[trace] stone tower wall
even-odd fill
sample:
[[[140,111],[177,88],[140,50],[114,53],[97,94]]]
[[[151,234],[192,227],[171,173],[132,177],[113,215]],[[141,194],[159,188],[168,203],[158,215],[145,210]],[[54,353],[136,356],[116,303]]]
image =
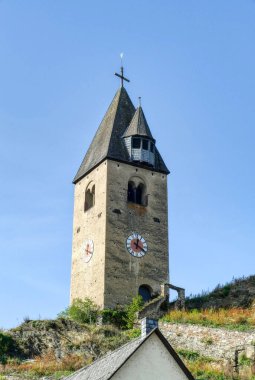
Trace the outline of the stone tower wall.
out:
[[[132,298],[138,294],[139,286],[144,284],[150,286],[154,294],[160,294],[160,285],[169,281],[168,274],[168,231],[167,188],[167,175],[150,170],[108,160],[107,163],[107,201],[106,216],[107,220],[106,229],[105,289],[105,307],[112,307],[118,304],[122,305],[130,302]],[[127,202],[127,196],[128,182],[132,177],[139,182],[139,177],[146,185],[146,193],[148,196],[148,203],[147,207]],[[145,238],[148,244],[148,252],[143,258],[135,258],[127,251],[126,244],[126,239],[133,232],[137,232]]]
[[[130,302],[132,298],[138,294],[139,285],[146,285],[150,287],[154,295],[160,294],[160,284],[169,282],[168,273],[168,242],[167,179],[166,175],[149,170],[110,160],[106,160],[75,185],[73,235],[73,247],[71,285],[71,302],[76,298],[89,298],[102,308],[113,307],[118,304],[124,305]],[[127,202],[127,196],[128,182],[131,178],[138,182],[142,181],[146,186],[145,192],[148,197],[148,205],[144,206]],[[148,252],[143,258],[135,258],[127,251],[126,240],[133,232],[137,232],[144,237],[148,245]],[[95,185],[95,204],[89,211],[84,212],[85,190],[92,180]],[[85,264],[84,251],[81,247],[85,239],[92,239],[94,243],[94,251],[93,256],[89,262]]]
[[[89,298],[101,307],[104,307],[104,292],[105,270],[105,245],[106,223],[106,192],[107,170],[106,160],[75,185],[74,204],[73,237],[72,260],[71,289],[71,302],[76,298],[84,299],[85,297]],[[88,185],[92,180],[95,185],[95,205],[85,212],[84,209],[85,195],[85,191]],[[86,238],[94,240],[94,252],[90,261],[87,264],[84,259],[84,253],[81,247]]]

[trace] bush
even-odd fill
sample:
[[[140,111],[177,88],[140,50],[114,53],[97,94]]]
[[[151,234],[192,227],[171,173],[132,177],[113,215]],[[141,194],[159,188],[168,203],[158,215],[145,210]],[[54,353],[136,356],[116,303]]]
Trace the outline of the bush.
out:
[[[83,300],[79,299],[75,299],[71,305],[58,315],[59,318],[67,318],[75,321],[79,323],[87,323],[91,324],[96,322],[98,317],[102,315],[103,323],[107,323],[112,324],[122,329],[132,329],[136,317],[136,313],[142,309],[143,303],[143,298],[139,295],[132,299],[131,303],[124,308],[118,307],[114,309],[105,309],[100,311],[98,306],[92,301],[88,297]]]
[[[112,324],[121,329],[125,329],[127,328],[126,323],[127,314],[125,310],[120,308],[117,308],[113,309],[105,309],[101,312],[102,314],[103,323],[106,324]]]
[[[18,349],[17,350],[17,345],[14,339],[9,335],[4,333],[5,332],[0,332],[0,363],[4,366],[7,362],[8,357],[11,357],[17,353]]]
[[[136,318],[136,313],[141,310],[142,307],[144,302],[143,301],[142,297],[139,295],[132,299],[132,302],[127,306],[125,310],[126,312],[125,323],[126,321],[126,326],[128,329],[132,329]]]
[[[132,329],[136,318],[136,313],[141,310],[141,309],[143,305],[143,301],[142,297],[139,295],[132,299],[131,303],[124,308],[118,307],[114,309],[105,309],[102,311],[103,323],[107,323],[112,324],[122,329]]]
[[[69,318],[79,323],[95,323],[99,314],[99,309],[97,305],[92,301],[88,298],[87,298],[83,300],[79,299],[75,299],[72,304],[68,308],[67,306],[66,310],[59,314],[59,317]]]

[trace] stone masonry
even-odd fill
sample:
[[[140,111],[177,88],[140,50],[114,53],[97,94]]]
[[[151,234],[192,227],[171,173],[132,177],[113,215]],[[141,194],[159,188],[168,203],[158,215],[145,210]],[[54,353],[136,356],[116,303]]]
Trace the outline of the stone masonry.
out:
[[[104,269],[105,265],[105,260],[106,204],[106,188],[107,166],[105,161],[75,185],[74,204],[73,235],[72,273],[71,280],[71,302],[77,298],[83,299],[87,296],[100,307],[104,307],[105,273]],[[95,197],[96,199],[94,207],[90,208],[88,211],[84,212],[85,190],[92,180],[95,184]],[[91,260],[87,263],[84,262],[83,241],[86,239],[92,239],[95,243],[95,252]]]
[[[133,297],[138,294],[138,289],[140,285],[147,285],[155,296],[161,294],[161,284],[167,282],[168,276],[168,231],[167,208],[167,179],[166,175],[150,170],[112,161],[108,161],[107,186],[107,198],[106,253],[105,269],[106,275],[105,304],[111,307],[118,303],[121,305],[129,303]],[[146,194],[148,198],[148,205],[144,206],[127,202],[127,186],[130,179],[141,181],[146,185]],[[135,231],[143,236],[147,242],[148,246],[148,252],[143,258],[136,258],[129,254],[126,248],[126,238]],[[119,213],[115,212],[119,209]]]
[[[155,297],[161,293],[160,285],[168,281],[168,234],[167,205],[167,175],[155,171],[110,160],[106,160],[97,167],[75,185],[75,198],[73,232],[73,248],[71,294],[71,300],[88,297],[102,308],[113,307],[118,304],[124,305],[130,302],[132,298],[138,294],[139,285],[147,285]],[[128,182],[131,178],[141,180],[146,186],[147,206],[140,205],[127,202],[127,192]],[[148,246],[148,252],[143,258],[136,258],[129,254],[126,247],[126,238],[134,232],[138,232],[146,239]],[[84,212],[85,190],[92,180],[95,185],[95,206]],[[83,259],[82,242],[86,239],[92,239],[94,243],[94,254],[87,264]]]
[[[234,362],[236,353],[236,351],[243,353],[248,357],[254,359],[255,355],[255,332],[242,332],[226,330],[227,329],[205,327],[196,325],[186,324],[173,324],[160,322],[159,327],[161,331],[175,349],[185,349],[198,352],[201,355],[216,359],[217,360],[224,360]]]

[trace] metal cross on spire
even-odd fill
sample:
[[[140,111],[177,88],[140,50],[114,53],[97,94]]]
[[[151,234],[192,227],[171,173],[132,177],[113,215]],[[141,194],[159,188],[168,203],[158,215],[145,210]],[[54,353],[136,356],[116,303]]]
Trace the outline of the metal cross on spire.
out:
[[[121,72],[120,74],[116,73],[114,74],[118,77],[121,78],[121,87],[123,87],[123,82],[124,80],[128,82],[130,82],[130,80],[125,77],[124,76],[123,60],[123,53],[120,54],[121,60],[121,66],[120,70]]]

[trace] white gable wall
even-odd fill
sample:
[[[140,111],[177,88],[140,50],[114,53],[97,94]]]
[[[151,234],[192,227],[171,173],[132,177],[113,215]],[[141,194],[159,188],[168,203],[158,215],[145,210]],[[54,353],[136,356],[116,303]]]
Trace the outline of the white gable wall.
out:
[[[167,349],[155,333],[147,339],[127,361],[116,373],[111,379],[116,380],[165,380],[169,379],[174,380],[187,380],[188,378],[176,362]]]

